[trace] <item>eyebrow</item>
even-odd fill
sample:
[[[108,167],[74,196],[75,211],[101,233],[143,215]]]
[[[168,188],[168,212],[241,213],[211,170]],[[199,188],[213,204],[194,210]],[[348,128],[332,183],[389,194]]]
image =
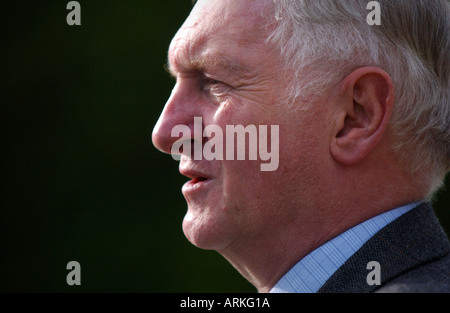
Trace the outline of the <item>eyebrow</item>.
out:
[[[242,64],[229,58],[224,56],[220,53],[215,53],[206,56],[202,56],[191,61],[185,65],[181,65],[182,69],[179,71],[196,72],[202,73],[209,72],[221,72],[229,75],[238,76],[248,72],[248,68]],[[172,77],[176,78],[178,71],[174,69],[171,63],[169,57],[165,66],[164,66],[166,70]]]
[[[176,78],[176,72],[171,65],[168,59],[167,62],[163,65],[164,69],[171,77]]]

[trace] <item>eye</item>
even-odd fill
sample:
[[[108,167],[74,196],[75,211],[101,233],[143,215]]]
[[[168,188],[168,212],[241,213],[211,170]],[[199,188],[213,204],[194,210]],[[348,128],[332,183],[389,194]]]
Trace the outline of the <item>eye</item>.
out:
[[[230,86],[227,84],[219,80],[205,76],[204,76],[202,80],[201,87],[203,92],[206,94],[217,98],[226,96],[226,95],[230,90]]]
[[[216,86],[220,84],[220,81],[210,78],[206,76],[203,76],[202,81],[201,87],[204,92],[211,92],[212,89]]]

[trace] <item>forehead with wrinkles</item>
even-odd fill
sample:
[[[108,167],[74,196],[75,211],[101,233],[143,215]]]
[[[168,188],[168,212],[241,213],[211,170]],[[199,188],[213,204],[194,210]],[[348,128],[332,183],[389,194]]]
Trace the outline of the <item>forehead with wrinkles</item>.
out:
[[[227,48],[246,46],[252,44],[263,44],[266,39],[269,13],[268,12],[273,6],[273,2],[269,0],[200,0],[196,4],[191,13],[172,41],[169,50],[169,68],[176,67],[201,67],[202,63],[207,62],[211,62],[215,63],[222,62],[229,63],[221,56],[225,56]],[[221,51],[210,51],[208,47],[221,45]],[[239,67],[237,63],[235,67]]]

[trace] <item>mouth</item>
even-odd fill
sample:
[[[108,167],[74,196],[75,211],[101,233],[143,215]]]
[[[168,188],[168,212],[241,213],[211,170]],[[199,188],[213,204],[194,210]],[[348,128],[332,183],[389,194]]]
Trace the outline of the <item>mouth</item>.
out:
[[[201,172],[188,169],[184,169],[179,172],[184,176],[185,176],[191,179],[183,185],[182,189],[182,193],[186,196],[190,195],[196,192],[205,191],[205,189],[213,180],[213,178]]]
[[[196,177],[194,178],[190,181],[194,184],[195,184],[207,181],[209,179],[205,177]]]
[[[184,175],[191,179],[185,184],[194,187],[194,186],[198,187],[211,181],[212,179],[205,176],[201,176],[193,175],[195,176],[190,176]]]

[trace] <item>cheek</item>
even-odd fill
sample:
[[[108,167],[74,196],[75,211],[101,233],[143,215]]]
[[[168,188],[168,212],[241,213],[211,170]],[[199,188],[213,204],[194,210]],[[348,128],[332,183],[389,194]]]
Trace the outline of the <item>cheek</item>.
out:
[[[278,173],[274,172],[260,172],[260,162],[250,161],[230,161],[225,166],[223,185],[223,189],[224,203],[228,214],[243,231],[251,232],[259,228],[267,223],[273,213],[271,210],[276,208],[280,192],[279,189],[281,187]]]

